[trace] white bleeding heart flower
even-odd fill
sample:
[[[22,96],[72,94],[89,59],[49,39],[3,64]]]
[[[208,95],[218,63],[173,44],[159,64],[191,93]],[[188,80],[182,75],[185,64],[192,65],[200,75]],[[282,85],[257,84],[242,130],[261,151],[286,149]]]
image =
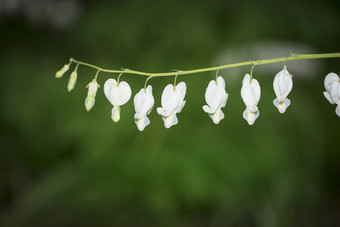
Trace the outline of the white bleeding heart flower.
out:
[[[95,79],[87,85],[88,91],[87,96],[85,100],[85,107],[87,111],[90,111],[94,105],[95,103],[95,98],[98,88],[100,87],[96,80]]]
[[[277,74],[274,79],[273,85],[274,91],[276,95],[277,98],[273,100],[273,104],[277,107],[280,113],[284,113],[291,102],[287,97],[290,92],[291,91],[293,86],[292,75],[287,71],[286,67],[278,73]]]
[[[172,84],[168,84],[163,91],[161,101],[162,107],[158,107],[157,110],[158,114],[161,115],[164,122],[165,128],[169,128],[174,125],[178,124],[178,120],[176,116],[177,113],[180,113],[184,106],[186,101],[184,99],[186,92],[186,85],[184,82],[180,82],[179,84],[174,87]]]
[[[135,122],[137,126],[137,128],[141,131],[143,131],[146,126],[150,124],[150,121],[147,116],[151,111],[154,105],[154,98],[152,94],[152,86],[150,85],[146,88],[147,89],[143,88],[135,95],[134,100],[134,104],[136,113],[134,116]]]
[[[326,91],[323,93],[327,100],[332,104],[337,104],[337,106],[335,110],[336,114],[340,117],[340,80],[338,75],[334,73],[330,73],[325,77],[324,84]]]
[[[55,76],[56,78],[60,78],[64,75],[67,70],[68,72],[69,66],[68,64],[65,64],[61,70],[60,68],[59,72],[58,70]]]
[[[228,95],[225,90],[225,83],[224,79],[220,76],[219,76],[216,81],[212,80],[210,81],[205,93],[205,99],[208,105],[204,105],[203,108],[204,111],[209,114],[215,124],[217,124],[224,118],[224,114],[221,109],[221,108],[225,107],[226,103],[228,99]]]
[[[243,118],[246,119],[249,125],[253,125],[255,121],[259,116],[259,111],[257,106],[261,96],[261,91],[260,86],[257,80],[255,79],[250,80],[250,75],[246,74],[242,82],[241,96],[246,106],[246,108],[244,112],[243,113]]]
[[[77,72],[75,71],[71,73],[67,87],[67,88],[69,92],[72,91],[75,85],[77,78]]]
[[[104,87],[104,91],[105,95],[110,102],[113,106],[111,114],[111,117],[114,122],[118,122],[120,119],[120,110],[121,112],[120,106],[121,106],[128,102],[131,96],[131,89],[127,82],[123,81],[122,81],[118,83],[115,79],[111,78],[105,82]]]

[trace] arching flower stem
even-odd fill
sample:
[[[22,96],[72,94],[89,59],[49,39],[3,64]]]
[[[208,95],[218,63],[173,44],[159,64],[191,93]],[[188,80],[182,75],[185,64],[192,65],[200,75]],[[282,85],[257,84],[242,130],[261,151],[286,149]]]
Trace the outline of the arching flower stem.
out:
[[[140,75],[150,77],[156,77],[175,76],[199,73],[219,70],[238,67],[250,65],[262,65],[281,62],[300,60],[314,59],[331,58],[340,58],[340,53],[327,53],[325,54],[291,54],[290,56],[286,57],[269,59],[249,61],[230,64],[223,65],[214,67],[203,68],[199,69],[187,70],[172,72],[151,73],[133,70],[127,69],[117,70],[105,69],[91,64],[76,60],[73,58],[70,59],[70,63],[77,63],[77,64],[89,67],[108,73],[122,73]]]

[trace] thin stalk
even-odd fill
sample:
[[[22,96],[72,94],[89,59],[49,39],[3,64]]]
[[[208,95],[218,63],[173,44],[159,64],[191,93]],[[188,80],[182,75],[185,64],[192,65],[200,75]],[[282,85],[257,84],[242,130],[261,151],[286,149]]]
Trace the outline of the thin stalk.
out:
[[[199,69],[187,70],[172,72],[151,73],[133,70],[128,69],[120,70],[116,70],[106,69],[87,63],[76,60],[71,57],[70,62],[76,63],[81,65],[90,67],[99,70],[103,72],[112,73],[120,73],[140,75],[150,77],[161,77],[170,76],[183,75],[199,73],[219,70],[238,67],[250,65],[262,65],[281,62],[300,60],[314,59],[333,58],[340,58],[340,53],[328,53],[324,54],[292,54],[291,56],[278,58],[259,60],[249,61],[230,64],[222,65],[221,66],[204,68]]]

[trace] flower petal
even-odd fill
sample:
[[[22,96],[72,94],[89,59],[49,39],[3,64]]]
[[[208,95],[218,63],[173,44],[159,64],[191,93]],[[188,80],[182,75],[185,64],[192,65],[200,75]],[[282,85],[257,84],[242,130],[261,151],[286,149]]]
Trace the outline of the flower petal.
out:
[[[170,128],[172,126],[177,124],[178,122],[178,118],[177,120],[176,114],[172,114],[174,115],[171,115],[167,117],[162,117],[163,119],[165,128]]]
[[[211,80],[206,90],[205,97],[205,99],[207,103],[210,107],[213,112],[214,112],[220,107],[223,100],[223,94],[220,90],[216,84],[216,81],[212,80]]]
[[[184,82],[180,82],[180,83],[176,85],[175,90],[175,91],[178,95],[181,100],[184,100],[186,92],[186,84]]]
[[[171,114],[173,114],[175,110],[178,106],[180,104],[180,100],[177,94],[174,90],[174,88],[172,84],[170,84],[166,86],[162,94],[161,101],[162,106],[165,112]]]
[[[210,107],[207,105],[205,105],[202,107],[205,112],[209,114],[213,114],[215,112],[213,111],[212,111]]]
[[[95,103],[95,99],[96,98],[87,96],[85,100],[85,107],[87,111],[90,111],[94,105]]]
[[[112,78],[108,79],[104,84],[104,93],[107,99],[112,103],[111,98],[111,92],[112,88],[116,86],[117,84],[116,80]]]
[[[340,117],[340,104],[338,104],[335,111],[338,116]]]
[[[217,79],[217,86],[221,89],[225,90],[225,79],[224,81],[223,77],[219,76]]]
[[[330,92],[324,91],[323,93],[326,99],[332,104],[334,104],[334,102],[333,102],[329,93]]]
[[[324,86],[326,90],[327,91],[329,92],[330,91],[330,87],[332,82],[339,81],[339,76],[335,73],[331,73],[327,74],[327,75],[324,80]]]
[[[154,104],[154,99],[152,95],[152,88],[150,89],[151,86],[149,85],[148,89],[145,89],[143,88],[135,95],[134,100],[134,104],[136,113],[144,115],[150,112]]]
[[[111,117],[114,122],[118,122],[120,119],[120,115],[121,109],[120,107],[115,105],[112,109],[111,116]]]
[[[146,126],[150,124],[150,121],[147,116],[144,116],[144,117],[137,119],[135,119],[135,122],[139,131],[143,131]]]
[[[330,88],[330,94],[331,98],[334,103],[339,104],[340,102],[340,97],[338,95],[338,88],[340,84],[339,82],[332,82]]]
[[[222,109],[220,109],[216,110],[213,114],[209,114],[209,115],[212,119],[215,124],[219,124],[219,123],[223,118],[224,120],[224,113],[220,110]]]
[[[258,111],[254,112],[250,111],[246,108],[246,109],[243,113],[243,118],[246,119],[249,125],[253,125],[255,121],[259,116],[260,112]]]

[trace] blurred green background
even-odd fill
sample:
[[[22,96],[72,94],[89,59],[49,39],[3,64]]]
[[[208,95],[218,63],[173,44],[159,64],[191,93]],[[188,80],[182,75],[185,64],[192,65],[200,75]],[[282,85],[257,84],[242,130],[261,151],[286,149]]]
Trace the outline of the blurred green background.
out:
[[[254,75],[261,84],[262,95],[259,107],[261,114],[252,127],[241,117],[245,107],[240,96],[241,80],[251,67],[226,70],[219,72],[225,78],[229,100],[224,110],[225,118],[216,126],[203,110],[205,89],[215,72],[181,76],[177,79],[187,83],[186,106],[178,116],[179,124],[169,129],[165,129],[161,118],[154,109],[149,116],[151,123],[142,133],[138,131],[133,119],[134,111],[132,98],[122,109],[120,122],[114,123],[110,117],[112,107],[103,94],[103,85],[98,91],[94,108],[88,114],[83,104],[88,90],[84,87],[94,78],[95,70],[79,66],[76,88],[69,94],[66,89],[70,70],[62,79],[55,79],[55,74],[71,57],[107,68],[127,68],[150,72],[193,69],[256,59],[289,56],[289,50],[295,53],[323,53],[340,51],[340,2],[336,0],[302,1],[199,1],[189,0],[155,1],[108,1],[0,0],[0,73],[1,81],[0,142],[0,226],[56,226],[262,226],[340,226],[340,164],[339,133],[340,119],[335,113],[335,105],[330,105],[323,95],[323,80],[328,72],[340,72],[339,59],[310,60],[287,63],[288,70],[294,75],[294,87],[289,96],[292,104],[282,116],[271,102],[275,97],[272,87],[273,78],[282,67],[282,63],[255,67]],[[166,85],[173,82],[173,77],[150,79],[154,91],[155,107],[160,106],[161,92]],[[145,76],[123,75],[122,80],[129,82],[134,95],[144,86]],[[102,86],[107,78],[118,76],[100,73],[98,81]]]

